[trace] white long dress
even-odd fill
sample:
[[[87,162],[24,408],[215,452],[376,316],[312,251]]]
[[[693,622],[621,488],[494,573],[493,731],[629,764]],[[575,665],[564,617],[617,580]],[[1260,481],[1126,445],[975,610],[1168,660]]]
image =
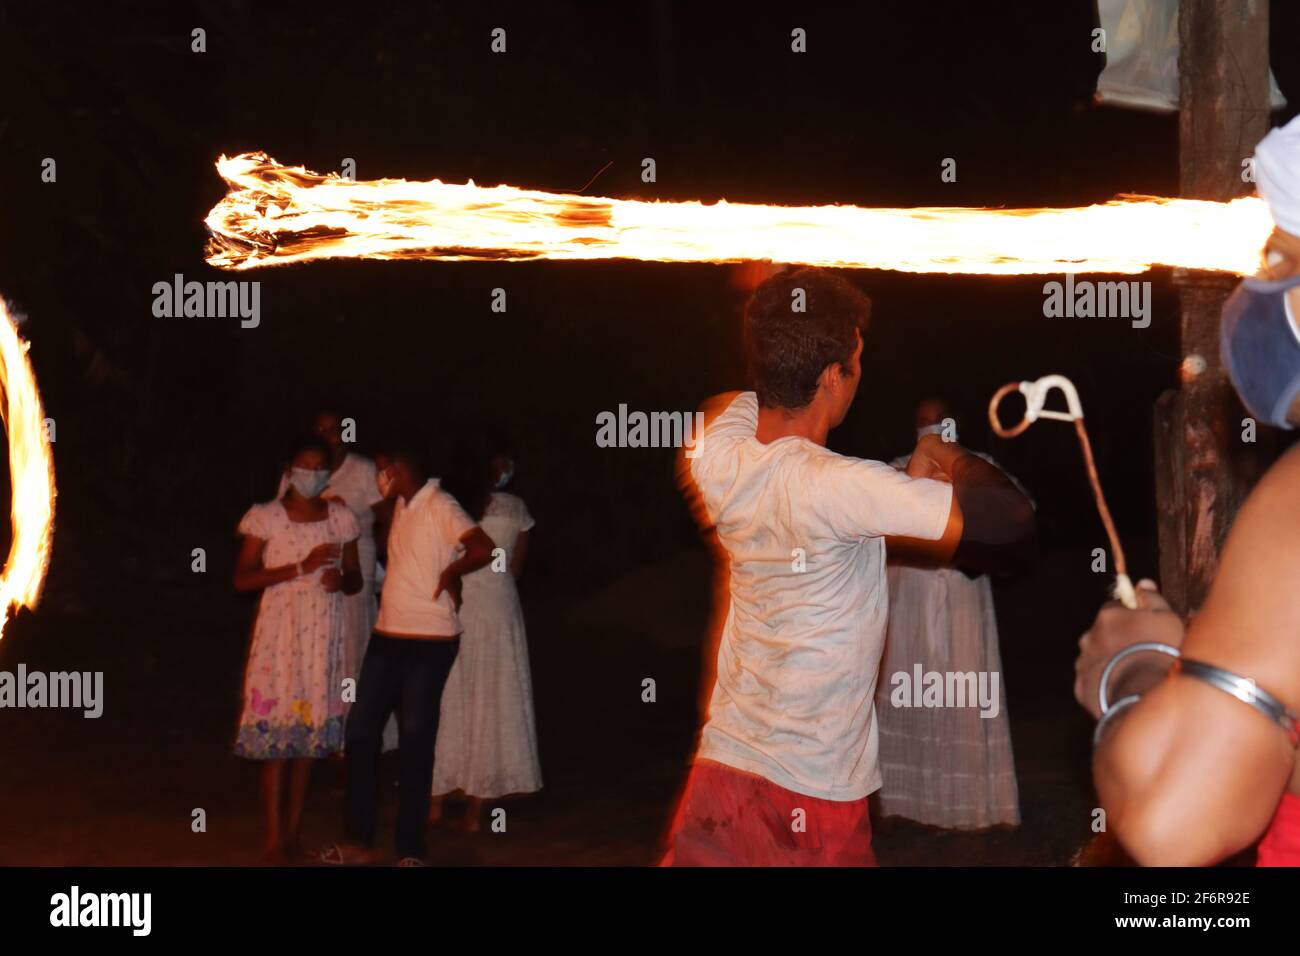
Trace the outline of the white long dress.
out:
[[[1018,795],[991,583],[985,575],[972,580],[958,570],[890,566],[890,617],[877,690],[880,765],[884,782],[879,795],[881,812],[944,828],[975,829],[1020,823]],[[923,672],[998,674],[997,716],[983,717],[979,707],[898,707],[891,702],[894,673],[914,676],[917,663]]]
[[[535,525],[523,501],[514,495],[494,492],[479,525],[505,554],[464,579],[460,619],[464,629],[457,658],[446,684],[442,700],[432,788],[435,795],[463,789],[468,795],[488,799],[510,794],[534,792],[542,787],[525,627],[515,581],[508,569],[519,535]]]

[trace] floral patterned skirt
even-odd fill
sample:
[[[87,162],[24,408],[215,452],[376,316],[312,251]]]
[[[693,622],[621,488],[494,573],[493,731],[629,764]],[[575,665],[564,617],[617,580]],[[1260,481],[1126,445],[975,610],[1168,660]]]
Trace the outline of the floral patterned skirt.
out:
[[[325,592],[312,578],[287,582],[265,590],[260,602],[245,673],[242,711],[234,747],[235,755],[251,759],[321,758],[342,751],[345,689],[342,678],[342,656],[343,594]]]

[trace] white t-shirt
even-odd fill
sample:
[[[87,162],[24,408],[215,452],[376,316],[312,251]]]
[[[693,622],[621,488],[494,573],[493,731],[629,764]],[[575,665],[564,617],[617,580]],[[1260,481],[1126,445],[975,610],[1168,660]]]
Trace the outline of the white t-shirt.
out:
[[[476,525],[451,495],[441,490],[437,479],[430,479],[409,501],[397,500],[388,539],[386,576],[375,630],[387,635],[421,637],[454,637],[462,631],[452,597],[445,591],[434,600],[433,595],[443,570],[455,559],[461,537]]]
[[[883,463],[842,456],[801,437],[789,436],[765,445],[755,438],[759,407],[754,393],[742,393],[708,428],[690,468],[721,543],[730,554],[730,606],[719,645],[716,683],[697,756],[758,774],[791,791],[842,802],[864,797],[881,786],[873,699],[887,626],[888,594],[883,534],[938,540],[945,530],[951,506],[952,486],[935,480],[910,478]]]

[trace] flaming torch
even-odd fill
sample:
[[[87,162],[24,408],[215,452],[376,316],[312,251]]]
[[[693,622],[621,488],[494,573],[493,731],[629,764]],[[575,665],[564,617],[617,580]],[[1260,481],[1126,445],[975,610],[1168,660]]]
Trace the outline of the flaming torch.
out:
[[[43,410],[32,367],[27,356],[27,344],[20,339],[15,325],[0,298],[0,386],[5,394],[0,410],[7,433],[12,494],[11,506],[12,542],[0,583],[0,605],[4,618],[0,622],[0,637],[10,616],[19,607],[35,608],[39,600],[48,564],[51,548],[55,491],[53,467]]]
[[[216,167],[230,190],[207,215],[209,265],[235,270],[329,258],[453,260],[630,259],[665,262],[728,263],[757,260],[845,268],[884,269],[915,273],[1037,274],[1097,272],[1135,275],[1157,266],[1246,274],[1256,271],[1272,222],[1263,200],[1252,197],[1223,202],[1132,195],[1081,208],[865,208],[842,205],[799,207],[753,204],[621,200],[499,186],[390,179],[355,181],[281,165],[260,152],[220,158]]]

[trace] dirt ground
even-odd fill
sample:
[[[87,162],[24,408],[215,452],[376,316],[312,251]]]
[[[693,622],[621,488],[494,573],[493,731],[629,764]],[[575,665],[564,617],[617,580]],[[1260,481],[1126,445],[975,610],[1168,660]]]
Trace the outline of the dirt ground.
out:
[[[35,615],[23,615],[0,644],[0,668],[104,670],[104,716],[94,721],[68,711],[0,710],[0,865],[243,865],[257,862],[259,824],[256,767],[231,756],[229,746],[238,709],[242,660],[254,605],[229,593],[227,574],[212,573],[156,585],[149,600],[78,600],[74,582],[65,581]],[[700,647],[709,601],[709,566],[703,551],[690,551],[660,565],[637,570],[601,592],[567,603],[525,593],[545,788],[539,794],[505,802],[507,832],[470,835],[445,826],[431,832],[431,861],[448,865],[646,865],[655,862],[693,744]],[[1016,829],[960,835],[891,820],[877,827],[876,852],[884,865],[1063,865],[1088,837],[1093,796],[1088,778],[1088,721],[1070,697],[1074,643],[1094,611],[1101,584],[1069,574],[1068,568],[1086,567],[1086,554],[1047,554],[1032,578],[997,588],[1004,666],[1024,822]],[[339,837],[343,779],[340,761],[326,761],[315,771],[303,838],[309,848]],[[645,677],[656,680],[657,702],[641,702]],[[194,833],[190,822],[199,807],[206,813],[207,832]],[[386,833],[390,833],[393,799],[386,800]]]

